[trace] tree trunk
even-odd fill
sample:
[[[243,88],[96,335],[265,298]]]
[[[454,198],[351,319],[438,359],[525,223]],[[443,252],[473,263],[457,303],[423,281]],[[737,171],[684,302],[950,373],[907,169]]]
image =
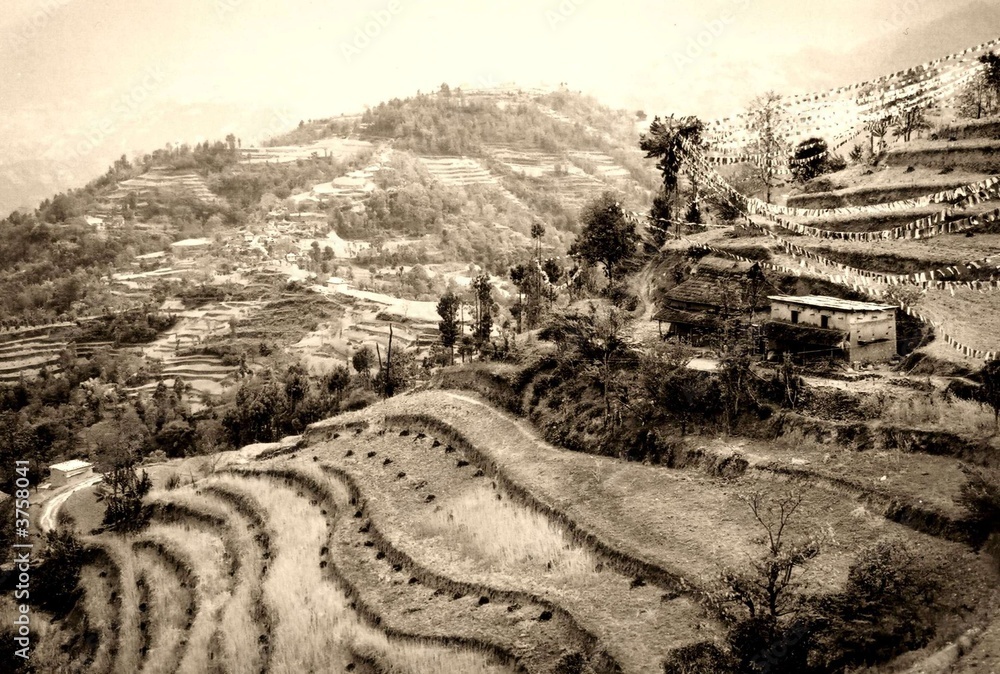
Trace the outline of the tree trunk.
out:
[[[387,397],[392,397],[394,393],[394,387],[392,381],[391,362],[391,358],[393,335],[393,328],[390,322],[389,331],[389,339],[387,349],[385,382]]]

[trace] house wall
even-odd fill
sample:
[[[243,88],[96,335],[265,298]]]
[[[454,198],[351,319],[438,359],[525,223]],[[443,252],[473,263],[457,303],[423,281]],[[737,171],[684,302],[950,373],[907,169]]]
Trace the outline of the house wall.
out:
[[[850,328],[850,312],[836,310],[774,302],[771,307],[771,320],[792,323],[792,312],[799,311],[799,324],[822,327],[822,316],[829,317],[829,328],[848,332]]]
[[[50,482],[53,487],[63,486],[81,477],[92,475],[92,467],[87,467],[69,471],[65,471],[57,469],[51,471],[50,478]]]
[[[854,362],[866,361],[875,362],[888,360],[896,355],[896,319],[894,310],[858,311],[850,311],[798,305],[784,302],[773,302],[771,308],[771,320],[792,323],[792,311],[799,311],[798,324],[818,327],[822,327],[822,316],[828,316],[828,328],[847,332],[849,339],[849,359]]]
[[[870,312],[858,312],[851,316],[850,338],[851,342],[850,355],[852,361],[858,362],[863,361],[876,362],[888,360],[897,355],[896,328],[895,311],[874,311]]]

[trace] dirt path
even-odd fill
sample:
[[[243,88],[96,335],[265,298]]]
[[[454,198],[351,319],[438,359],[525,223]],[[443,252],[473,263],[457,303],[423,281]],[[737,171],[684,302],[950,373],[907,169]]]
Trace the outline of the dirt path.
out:
[[[77,484],[73,485],[50,498],[43,506],[41,515],[39,519],[39,526],[42,532],[44,533],[55,529],[59,510],[72,495],[77,492],[94,486],[102,480],[102,475],[95,475]]]

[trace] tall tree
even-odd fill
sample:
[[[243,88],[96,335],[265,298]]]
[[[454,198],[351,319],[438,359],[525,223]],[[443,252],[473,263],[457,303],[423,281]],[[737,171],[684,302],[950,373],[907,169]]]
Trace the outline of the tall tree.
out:
[[[982,71],[973,76],[963,89],[959,96],[959,113],[962,117],[979,119],[986,115],[990,115],[996,110],[997,100],[996,93],[989,83],[986,71]]]
[[[662,244],[665,234],[673,221],[678,220],[676,204],[679,187],[679,174],[684,163],[684,145],[698,150],[704,147],[702,136],[704,125],[698,118],[692,116],[676,118],[672,115],[662,121],[657,115],[650,125],[648,133],[640,135],[640,149],[646,152],[646,158],[658,159],[657,167],[662,177],[662,189],[654,198],[651,214],[653,221],[663,228],[657,235],[657,241]]]
[[[152,487],[151,480],[144,469],[140,475],[136,469],[138,462],[137,457],[130,457],[126,460],[115,464],[104,476],[104,483],[110,491],[106,498],[106,506],[103,523],[112,530],[121,532],[136,531],[145,524],[143,500]]]
[[[437,305],[437,313],[441,319],[438,324],[442,346],[449,350],[450,364],[454,365],[454,348],[459,335],[458,312],[459,298],[450,291],[441,297]]]
[[[552,290],[539,267],[534,261],[513,266],[508,273],[512,281],[518,289],[519,295],[518,301],[511,310],[518,322],[518,333],[523,329],[531,330],[537,327],[544,312],[545,300],[552,297]]]
[[[778,177],[789,151],[789,144],[786,138],[785,121],[783,112],[782,97],[772,90],[755,99],[748,108],[746,116],[750,141],[746,151],[755,158],[754,164],[756,174],[765,187],[767,203],[771,202],[773,189],[778,183]]]
[[[1000,98],[1000,55],[992,52],[979,57],[980,62],[984,65],[983,72],[985,85],[992,91],[994,100]]]
[[[793,177],[797,182],[804,183],[824,173],[825,162],[829,149],[827,142],[821,138],[815,137],[804,140],[797,145],[791,157],[790,170]]]
[[[635,254],[639,238],[633,222],[626,217],[614,194],[606,191],[602,196],[590,203],[582,213],[583,230],[570,249],[570,255],[592,264],[601,263],[611,286],[619,279],[621,271]]]
[[[907,109],[901,113],[895,118],[894,123],[895,127],[893,133],[895,137],[901,138],[906,142],[910,141],[914,132],[918,132],[929,129],[930,125],[926,117],[926,111],[924,107],[918,105]]]
[[[484,273],[477,276],[472,283],[475,302],[475,320],[473,328],[473,337],[481,352],[490,339],[493,325],[493,316],[496,306],[492,296],[492,285],[488,275]]]
[[[352,366],[357,373],[365,377],[370,376],[370,371],[375,362],[375,355],[369,346],[364,346],[353,354],[351,361]]]
[[[535,259],[540,261],[540,252],[541,238],[544,236],[545,230],[544,226],[540,223],[536,223],[532,224],[531,231],[531,236],[535,243]]]

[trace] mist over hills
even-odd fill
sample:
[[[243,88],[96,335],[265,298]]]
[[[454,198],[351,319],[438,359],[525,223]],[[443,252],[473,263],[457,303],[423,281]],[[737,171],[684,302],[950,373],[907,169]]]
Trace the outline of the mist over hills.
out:
[[[263,91],[257,105],[249,106],[219,99],[202,103],[175,102],[161,96],[135,107],[125,119],[116,114],[114,105],[103,104],[91,110],[83,101],[78,107],[69,101],[57,107],[17,108],[16,103],[0,125],[0,213],[35,205],[41,199],[68,188],[81,186],[123,154],[132,156],[174,143],[219,138],[231,132],[245,139],[261,139],[290,130],[299,120],[294,99],[270,100]],[[749,83],[791,94],[832,87],[872,77],[920,63],[992,37],[1000,20],[1000,7],[983,1],[957,8],[939,19],[922,20],[923,1],[901,2],[884,26],[884,37],[843,54],[817,48],[793,53],[775,63],[755,64],[752,53],[742,62],[730,63],[717,60],[710,48],[701,59],[706,70],[688,73],[670,68],[647,88],[626,96],[584,89],[611,106],[645,110],[648,114],[676,112],[697,114],[703,118],[733,113],[748,102],[741,93]],[[695,95],[676,98],[676,80],[687,77],[705,80],[686,85]],[[331,116],[358,110],[331,109],[322,113]],[[414,91],[398,91],[397,96],[411,95]]]

